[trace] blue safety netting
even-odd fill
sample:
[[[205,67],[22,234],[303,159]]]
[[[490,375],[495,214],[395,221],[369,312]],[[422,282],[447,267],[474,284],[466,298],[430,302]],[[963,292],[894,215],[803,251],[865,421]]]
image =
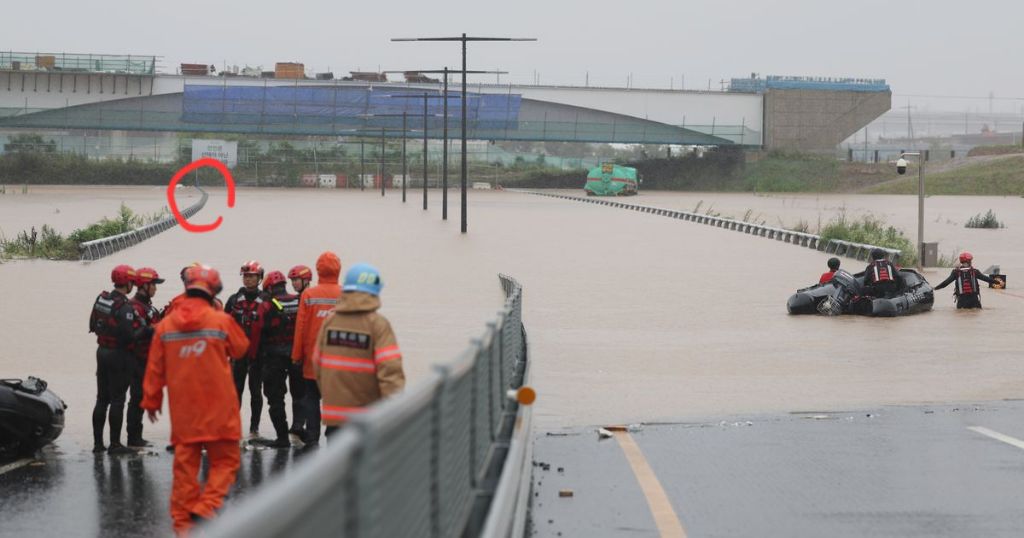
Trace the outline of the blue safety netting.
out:
[[[434,129],[443,124],[443,100],[437,90],[394,89],[375,87],[351,87],[279,86],[247,87],[216,85],[190,85],[184,88],[182,122],[212,124],[332,124],[341,128],[373,129],[378,128],[401,128],[403,112],[407,114],[406,124],[409,129],[421,128],[424,122],[424,92],[428,95],[426,111],[427,128]],[[466,93],[467,117],[471,129],[516,129],[518,124],[521,96],[517,94],[488,94]],[[460,92],[450,91],[448,102],[449,125],[455,126],[461,116]]]

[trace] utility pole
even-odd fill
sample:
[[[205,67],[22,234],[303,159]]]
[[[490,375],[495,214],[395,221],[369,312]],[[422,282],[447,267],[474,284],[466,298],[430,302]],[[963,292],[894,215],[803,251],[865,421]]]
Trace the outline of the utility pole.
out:
[[[461,214],[461,233],[466,233],[468,228],[467,223],[467,108],[466,104],[467,84],[467,42],[472,41],[537,41],[533,38],[515,38],[481,37],[468,36],[464,32],[458,37],[410,38],[396,38],[391,41],[461,41],[462,57],[461,134]]]

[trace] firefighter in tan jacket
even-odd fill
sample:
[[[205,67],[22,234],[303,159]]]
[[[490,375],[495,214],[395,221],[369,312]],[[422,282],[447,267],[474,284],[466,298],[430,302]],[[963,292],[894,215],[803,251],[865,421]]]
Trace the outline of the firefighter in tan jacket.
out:
[[[332,315],[326,319],[320,329],[313,361],[318,385],[322,395],[321,417],[329,436],[351,418],[364,412],[368,406],[380,399],[401,391],[405,384],[401,353],[389,321],[377,312],[381,305],[379,295],[382,285],[379,270],[368,264],[356,264],[349,269],[344,279],[343,290]]]

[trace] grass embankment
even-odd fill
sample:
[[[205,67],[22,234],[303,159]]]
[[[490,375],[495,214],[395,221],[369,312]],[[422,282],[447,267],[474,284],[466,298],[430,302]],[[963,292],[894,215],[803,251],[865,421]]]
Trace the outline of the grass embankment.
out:
[[[840,161],[832,157],[820,156],[791,152],[772,151],[760,158],[747,163],[743,173],[745,190],[756,192],[842,192],[860,189],[866,186],[892,180],[898,176],[892,166],[884,163],[875,164],[867,163],[852,163]]]
[[[967,155],[969,157],[996,155],[1019,154],[1024,153],[1024,146],[1020,145],[997,145],[993,146],[978,146],[970,149]]]
[[[165,212],[161,211],[152,215],[139,215],[123,204],[115,218],[105,218],[85,228],[77,229],[65,236],[56,231],[48,225],[43,225],[38,233],[26,231],[19,232],[15,238],[10,240],[0,236],[0,259],[23,258],[41,258],[57,260],[77,260],[80,255],[78,247],[80,243],[111,236],[126,232],[163,218]]]
[[[931,173],[925,167],[925,194],[930,195],[970,195],[1015,196],[1024,195],[1024,155],[969,164],[947,171]],[[873,194],[917,194],[917,169],[912,169],[901,179],[865,189],[861,192]]]

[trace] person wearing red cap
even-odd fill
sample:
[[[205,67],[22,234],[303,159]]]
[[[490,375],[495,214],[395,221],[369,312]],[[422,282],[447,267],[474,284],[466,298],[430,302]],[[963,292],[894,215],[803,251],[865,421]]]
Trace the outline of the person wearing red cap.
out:
[[[103,291],[94,302],[90,316],[89,331],[96,334],[98,347],[96,376],[97,382],[97,397],[92,416],[94,443],[93,453],[105,452],[114,455],[135,453],[120,443],[120,435],[123,422],[126,394],[129,387],[132,368],[130,348],[137,323],[128,295],[131,291],[135,278],[135,270],[127,265],[118,265],[112,270],[111,277],[115,289],[109,291]],[[103,432],[105,422],[109,422],[109,448],[103,445]]]
[[[252,260],[242,265],[239,273],[243,280],[243,286],[226,300],[225,310],[236,322],[250,340],[251,344],[244,356],[235,358],[233,365],[233,371],[239,406],[241,406],[247,377],[250,394],[250,439],[259,438],[259,428],[263,405],[262,386],[262,375],[258,345],[258,339],[255,333],[263,299],[259,286],[264,277],[264,269],[258,261]]]
[[[142,385],[146,367],[146,362],[154,328],[161,318],[160,313],[152,303],[158,285],[164,282],[155,269],[144,267],[136,270],[135,282],[137,290],[131,302],[138,327],[134,332],[131,347],[133,357],[128,406],[126,415],[127,447],[139,450],[152,445],[142,437],[143,429],[143,412],[140,406],[142,399]]]
[[[318,446],[321,432],[320,399],[321,395],[317,384],[313,361],[313,356],[318,346],[317,337],[324,320],[331,315],[342,292],[338,281],[341,269],[341,262],[337,255],[329,251],[321,254],[317,259],[316,268],[318,279],[317,285],[304,291],[300,299],[291,357],[293,361],[302,364],[303,376],[305,381],[304,396],[302,403],[303,412],[300,418],[305,426],[303,442],[308,446]]]
[[[934,288],[936,290],[941,289],[954,282],[956,283],[954,294],[957,309],[978,309],[982,308],[980,301],[980,291],[979,280],[995,285],[1003,283],[1000,277],[989,277],[972,266],[973,258],[971,253],[964,251],[959,256],[959,266],[954,268],[945,280]]]
[[[151,422],[156,422],[162,408],[164,387],[167,388],[171,426],[171,441],[174,447],[173,477],[170,510],[175,532],[180,535],[187,534],[195,521],[213,518],[235,480],[240,463],[241,418],[235,393],[230,358],[243,356],[249,346],[248,338],[230,316],[214,306],[214,297],[223,289],[219,273],[206,265],[186,269],[186,297],[177,304],[171,314],[157,325],[149,351],[142,404]],[[205,448],[208,465],[205,484],[198,483]]]
[[[305,397],[305,380],[303,376],[302,363],[291,361],[288,373],[288,389],[291,393],[292,401],[292,424],[288,434],[301,442],[306,430],[302,402]],[[312,269],[307,266],[299,264],[291,268],[287,274],[297,297],[301,297],[302,293],[309,287],[313,276]]]

